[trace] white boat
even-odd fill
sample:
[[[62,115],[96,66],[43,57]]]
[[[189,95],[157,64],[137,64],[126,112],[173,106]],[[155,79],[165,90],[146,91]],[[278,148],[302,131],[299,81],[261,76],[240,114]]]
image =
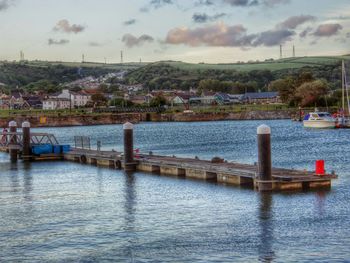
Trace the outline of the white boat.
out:
[[[332,117],[332,116],[330,113],[326,112],[320,112],[316,111],[308,114],[304,117],[303,123],[304,127],[313,128],[335,128],[336,126],[336,119]]]

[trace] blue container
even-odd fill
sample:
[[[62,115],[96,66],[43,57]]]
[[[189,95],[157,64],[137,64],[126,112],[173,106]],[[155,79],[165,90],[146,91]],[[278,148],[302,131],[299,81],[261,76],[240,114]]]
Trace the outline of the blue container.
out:
[[[48,144],[44,144],[42,145],[38,145],[32,146],[32,153],[36,155],[44,154],[48,154],[52,153],[53,149],[52,145]]]
[[[70,150],[70,145],[61,145],[61,152],[64,153],[68,153]]]
[[[61,146],[62,145],[53,145],[53,153],[58,154],[62,153]]]

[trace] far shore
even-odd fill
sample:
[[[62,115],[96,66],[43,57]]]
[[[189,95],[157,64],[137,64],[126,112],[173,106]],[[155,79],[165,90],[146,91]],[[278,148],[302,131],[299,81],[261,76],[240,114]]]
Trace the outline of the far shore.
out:
[[[81,126],[109,125],[116,124],[121,124],[128,121],[133,123],[146,122],[190,122],[213,121],[223,121],[230,120],[234,121],[243,120],[273,120],[292,119],[297,113],[293,110],[275,110],[271,111],[255,111],[233,112],[220,112],[202,113],[187,111],[188,112],[168,113],[120,113],[98,114],[68,115],[63,116],[27,115],[23,114],[0,118],[0,127],[4,128],[8,126],[9,121],[15,120],[20,128],[22,121],[29,121],[32,127],[58,127]]]

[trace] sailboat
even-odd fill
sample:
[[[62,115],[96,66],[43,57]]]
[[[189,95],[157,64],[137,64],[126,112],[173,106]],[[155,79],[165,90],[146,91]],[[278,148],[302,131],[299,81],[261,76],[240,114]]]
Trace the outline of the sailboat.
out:
[[[350,117],[349,119],[350,110],[349,93],[347,85],[347,81],[345,65],[344,59],[342,62],[342,108],[335,118],[337,118],[337,122],[336,127],[339,128],[350,128]],[[346,107],[345,103],[347,103],[347,110],[346,110],[345,106]]]

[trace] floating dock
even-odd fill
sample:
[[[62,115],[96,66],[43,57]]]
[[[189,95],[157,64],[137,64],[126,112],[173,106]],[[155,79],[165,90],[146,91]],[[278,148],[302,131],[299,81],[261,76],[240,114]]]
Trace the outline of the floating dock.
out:
[[[12,130],[6,135],[5,142],[0,145],[0,150],[10,153],[11,161],[17,161],[17,156],[27,161],[65,160],[83,164],[122,170],[129,172],[139,171],[163,175],[211,181],[226,185],[245,186],[260,191],[285,191],[317,189],[330,189],[332,180],[338,177],[333,171],[331,174],[323,172],[319,175],[314,172],[279,168],[273,168],[271,165],[270,127],[262,125],[258,129],[258,162],[253,165],[228,162],[216,157],[211,160],[201,160],[197,158],[182,158],[176,157],[155,155],[151,153],[147,154],[135,153],[133,145],[133,125],[129,123],[124,124],[124,152],[93,150],[74,147],[68,152],[40,154],[35,155],[29,150],[31,146],[47,143],[58,144],[56,138],[51,134],[39,133],[41,134],[30,133],[29,129],[30,125],[27,123],[22,124],[23,130],[22,134],[14,129],[15,124],[12,122]]]
[[[258,177],[257,169],[257,165],[240,164],[231,162],[213,163],[211,161],[194,159],[144,154],[138,154],[134,161],[136,171],[140,171],[155,174],[211,181],[227,185],[244,186],[253,188],[258,190],[261,182]],[[325,188],[331,188],[331,180],[338,177],[334,174],[327,174],[319,176],[312,172],[278,168],[272,168],[272,180],[268,182],[272,184],[272,190],[278,191],[295,190],[303,190]],[[83,164],[120,170],[125,169],[123,159],[123,154],[119,152],[107,151],[101,151],[82,149],[73,149],[72,151],[64,155],[64,159],[70,161]]]

